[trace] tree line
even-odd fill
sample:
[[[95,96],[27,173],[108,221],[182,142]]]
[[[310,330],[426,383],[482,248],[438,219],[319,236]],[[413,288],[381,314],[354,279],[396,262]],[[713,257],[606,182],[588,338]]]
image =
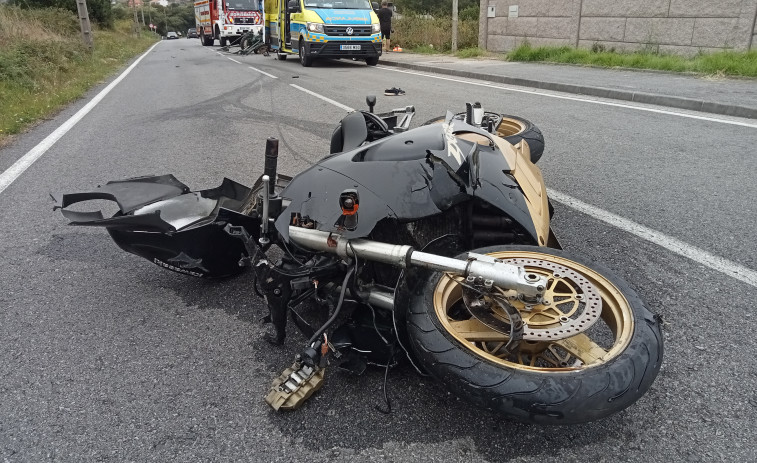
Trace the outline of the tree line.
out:
[[[172,4],[167,7],[159,5],[148,5],[137,8],[137,16],[141,25],[143,16],[145,25],[154,24],[157,28],[157,32],[162,36],[168,31],[175,31],[185,33],[188,28],[195,26],[194,7],[192,3]],[[109,29],[113,28],[115,20],[129,19],[133,18],[133,9],[123,4],[111,5],[111,0],[87,0],[88,13],[91,21],[102,28]],[[9,0],[8,4],[28,9],[49,8],[57,8],[71,11],[77,14],[77,5],[76,0]]]
[[[401,14],[429,14],[433,16],[446,17],[452,15],[452,0],[393,0],[393,3]],[[458,9],[460,19],[477,19],[479,14],[480,0],[458,0]]]

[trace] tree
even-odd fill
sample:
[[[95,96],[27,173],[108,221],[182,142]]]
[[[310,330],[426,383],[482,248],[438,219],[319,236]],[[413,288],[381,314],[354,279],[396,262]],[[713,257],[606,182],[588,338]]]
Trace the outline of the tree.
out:
[[[102,27],[107,28],[112,28],[113,24],[113,18],[110,0],[87,0],[87,7],[90,19]],[[69,10],[78,13],[76,0],[10,0],[9,3],[25,8],[59,8]]]

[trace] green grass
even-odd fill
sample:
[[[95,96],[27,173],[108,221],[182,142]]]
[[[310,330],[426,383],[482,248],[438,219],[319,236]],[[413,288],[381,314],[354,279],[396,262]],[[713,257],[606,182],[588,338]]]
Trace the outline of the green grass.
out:
[[[0,5],[0,146],[11,136],[20,132],[30,125],[53,114],[69,103],[79,98],[89,89],[122,67],[125,62],[147,49],[157,38],[147,33],[135,38],[130,32],[131,21],[116,23],[114,30],[93,30],[95,46],[93,51],[88,50],[82,42],[76,17],[72,13],[62,10],[24,10]]]
[[[425,53],[432,53],[449,52],[451,48],[451,39],[452,21],[451,17],[440,17],[429,19],[416,16],[407,15],[393,20],[392,25],[394,30],[391,37],[391,44],[400,46],[407,50],[426,50]],[[459,20],[458,25],[458,49],[476,47],[478,40],[478,19],[474,20]]]
[[[601,47],[596,47],[592,50],[567,47],[533,47],[528,44],[524,44],[508,53],[505,58],[510,61],[548,62],[609,67],[619,67],[695,73],[709,75],[741,76],[746,77],[757,77],[757,51],[744,52],[728,51],[706,54],[701,54],[691,57],[662,54],[642,51],[630,53],[623,53],[605,50]]]
[[[477,47],[468,48],[460,49],[454,54],[459,58],[472,58],[484,56],[488,56],[490,54],[487,51]]]
[[[437,50],[431,46],[427,45],[420,45],[408,50],[413,53],[422,54],[437,54],[441,52]]]

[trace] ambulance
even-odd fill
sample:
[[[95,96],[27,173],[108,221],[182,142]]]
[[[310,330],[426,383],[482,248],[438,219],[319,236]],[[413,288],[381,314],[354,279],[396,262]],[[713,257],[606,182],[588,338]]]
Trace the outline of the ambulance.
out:
[[[276,53],[281,61],[291,54],[298,55],[301,65],[307,67],[320,58],[354,58],[363,60],[372,67],[377,64],[382,53],[381,31],[378,18],[370,0],[265,0],[265,33],[271,51]]]

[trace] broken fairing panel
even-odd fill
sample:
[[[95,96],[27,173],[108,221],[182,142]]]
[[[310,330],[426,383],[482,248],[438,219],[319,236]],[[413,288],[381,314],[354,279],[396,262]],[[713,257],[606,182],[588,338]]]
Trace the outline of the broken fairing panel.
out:
[[[240,272],[239,259],[248,255],[242,242],[223,231],[225,225],[243,226],[256,236],[259,232],[260,219],[255,214],[247,215],[240,213],[251,196],[251,189],[225,178],[218,188],[194,192],[170,175],[150,177],[143,177],[111,182],[91,192],[62,195],[56,207],[71,221],[71,225],[105,227],[119,247],[128,252],[144,257],[160,267],[194,277],[222,277]],[[101,211],[79,212],[65,209],[71,205],[92,200],[106,200],[115,202],[120,209],[113,217],[105,218]]]
[[[477,197],[495,206],[523,225],[536,241],[537,233],[524,197],[515,181],[509,174],[514,168],[493,141],[486,145],[463,139],[460,135],[473,134],[480,139],[491,140],[492,134],[455,120],[449,123],[424,126],[405,133],[398,134],[352,150],[330,156],[295,177],[280,195],[290,202],[275,222],[276,230],[288,240],[288,228],[294,217],[308,219],[321,231],[338,232],[347,238],[367,237],[379,221],[386,218],[410,221],[439,214],[455,205]],[[338,228],[342,211],[337,200],[345,190],[356,190],[360,200],[359,221],[350,228]]]

